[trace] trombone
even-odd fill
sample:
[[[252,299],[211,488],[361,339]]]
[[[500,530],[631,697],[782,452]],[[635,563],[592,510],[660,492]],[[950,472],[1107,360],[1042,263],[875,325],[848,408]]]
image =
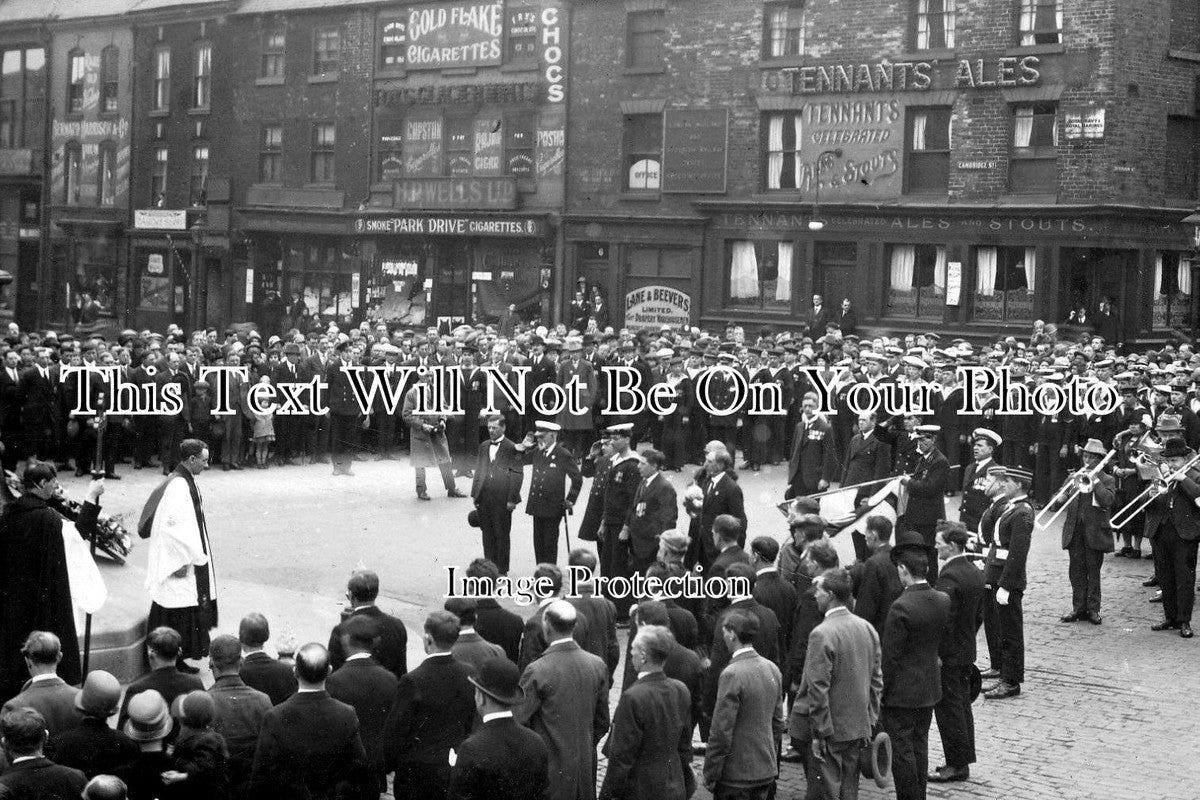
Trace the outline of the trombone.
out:
[[[1095,467],[1085,470],[1079,470],[1067,480],[1050,501],[1042,510],[1035,519],[1036,526],[1043,529],[1049,527],[1066,509],[1077,496],[1085,491],[1091,492],[1096,477],[1104,467],[1117,453],[1116,449],[1111,449]],[[1047,519],[1046,514],[1051,514]]]
[[[1184,463],[1180,468],[1153,481],[1149,486],[1122,508],[1113,514],[1110,519],[1110,523],[1113,530],[1119,530],[1127,525],[1144,510],[1160,495],[1170,491],[1176,482],[1185,477],[1190,470],[1200,463],[1200,454],[1197,454]]]

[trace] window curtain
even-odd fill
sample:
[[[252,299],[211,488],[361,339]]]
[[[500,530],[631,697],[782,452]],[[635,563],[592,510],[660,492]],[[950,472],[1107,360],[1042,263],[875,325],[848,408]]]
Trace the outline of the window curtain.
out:
[[[1020,107],[1015,110],[1014,123],[1014,139],[1013,143],[1014,147],[1024,148],[1030,146],[1033,127],[1033,107]]]
[[[1022,0],[1022,4],[1020,24],[1021,36],[1021,45],[1031,45],[1035,44],[1035,39],[1034,32],[1036,25],[1036,12],[1037,0]]]
[[[912,144],[912,148],[914,152],[926,150],[926,129],[929,116],[925,113],[917,113],[913,119]]]
[[[946,285],[947,263],[947,254],[945,246],[938,246],[935,252],[934,283],[935,293],[940,295],[945,293]]]
[[[944,31],[945,41],[945,47],[949,49],[955,48],[956,7],[956,0],[943,0],[945,12],[943,17],[945,29]]]
[[[1191,294],[1191,262],[1184,259],[1180,259],[1178,264],[1177,277],[1177,285],[1179,294],[1187,296]]]
[[[997,271],[997,247],[981,247],[976,250],[977,271],[976,294],[988,297],[994,296]]]
[[[778,269],[775,296],[775,301],[789,301],[791,297],[791,281],[794,246],[793,242],[779,242],[778,247]]]
[[[1024,268],[1027,286],[1027,293],[1031,294],[1034,292],[1036,273],[1037,252],[1035,247],[1026,247],[1024,254]]]
[[[771,10],[771,57],[781,57],[786,55],[788,12],[787,6],[779,6]]]
[[[768,189],[780,189],[784,158],[783,149],[783,132],[784,116],[776,115],[769,118],[768,133]]]
[[[1162,253],[1156,254],[1154,280],[1153,284],[1155,295],[1163,295],[1163,276],[1164,266]]]
[[[754,243],[743,241],[733,243],[730,276],[730,297],[734,299],[757,299],[759,294],[758,267]]]
[[[915,268],[915,245],[894,245],[891,254],[890,285],[891,289],[901,291],[912,291]]]
[[[917,14],[917,49],[929,49],[930,30],[929,21],[929,4],[930,0],[919,0]]]
[[[803,136],[801,115],[797,113],[793,115],[794,135],[794,153],[793,158],[794,180],[794,185],[798,190],[803,185],[801,180],[802,164],[801,156]]]

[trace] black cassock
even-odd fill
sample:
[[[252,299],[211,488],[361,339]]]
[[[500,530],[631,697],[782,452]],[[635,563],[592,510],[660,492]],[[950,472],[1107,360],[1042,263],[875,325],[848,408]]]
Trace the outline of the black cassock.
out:
[[[68,571],[62,535],[63,518],[40,498],[27,493],[7,506],[0,518],[0,701],[5,701],[18,694],[28,675],[20,649],[30,632],[40,630],[52,632],[61,639],[63,657],[56,674],[69,684],[79,684],[81,680],[80,648],[75,627]],[[94,524],[99,508],[89,502],[75,526]]]

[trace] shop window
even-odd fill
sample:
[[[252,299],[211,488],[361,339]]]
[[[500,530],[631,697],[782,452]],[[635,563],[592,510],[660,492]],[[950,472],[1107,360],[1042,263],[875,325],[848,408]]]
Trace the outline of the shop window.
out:
[[[212,47],[210,42],[200,42],[195,45],[193,64],[193,87],[192,108],[202,110],[209,110],[211,103]]]
[[[766,155],[765,172],[767,179],[766,184],[768,189],[796,189],[802,182],[802,165],[800,154],[802,139],[802,118],[800,113],[765,114],[764,119],[766,134],[765,151]]]
[[[507,115],[504,122],[504,154],[505,172],[520,179],[532,179],[534,175],[534,114],[530,112],[520,112]]]
[[[907,193],[946,193],[948,189],[949,168],[951,149],[951,128],[952,116],[950,107],[932,108],[909,108],[906,138],[907,151],[905,160],[906,168],[905,185]]]
[[[627,13],[626,66],[635,69],[653,69],[662,67],[665,41],[665,13],[662,9]]]
[[[955,0],[916,0],[916,7],[914,16],[915,28],[914,42],[916,50],[945,49],[953,49],[955,45]]]
[[[105,113],[114,113],[118,112],[119,88],[119,49],[114,46],[108,46],[101,51],[100,82],[100,112]]]
[[[336,181],[335,161],[336,127],[334,122],[320,122],[314,124],[312,130],[312,143],[310,180],[314,183],[332,183]]]
[[[16,146],[16,134],[19,129],[17,115],[17,100],[0,99],[0,147],[7,148],[12,148]]]
[[[282,181],[282,136],[283,128],[279,125],[267,125],[262,128],[259,165],[259,181],[263,183],[276,183]]]
[[[1192,200],[1197,199],[1198,151],[1197,121],[1194,117],[1171,116],[1167,119],[1165,158],[1165,184],[1167,197]]]
[[[0,58],[0,147],[10,148],[19,146],[20,122],[19,111],[22,100],[23,81],[22,50],[5,50]]]
[[[403,161],[404,129],[405,120],[398,118],[378,118],[378,145],[377,149],[379,160],[377,172],[377,180],[396,180],[404,175]]]
[[[193,146],[192,155],[192,163],[189,192],[190,203],[194,206],[206,206],[206,188],[209,163],[209,144],[198,144]]]
[[[170,89],[171,55],[169,48],[165,46],[160,46],[155,49],[154,56],[153,105],[154,110],[159,111],[169,110],[170,105]]]
[[[693,251],[682,248],[659,248],[631,247],[627,252],[627,275],[632,278],[644,278],[690,280],[693,274]]]
[[[313,75],[327,75],[337,73],[340,69],[340,28],[333,26],[317,27],[314,34],[314,52]]]
[[[77,49],[71,51],[68,55],[68,62],[67,113],[77,114],[82,113],[84,105],[84,93],[86,74],[86,54],[82,51]]]
[[[511,8],[508,13],[508,20],[506,46],[506,63],[519,64],[533,63],[537,61],[537,10],[530,8]]]
[[[805,11],[803,2],[767,4],[764,9],[764,20],[766,28],[764,38],[766,49],[765,58],[781,58],[797,56],[804,54],[805,36]]]
[[[70,312],[77,336],[86,336],[98,331],[114,318],[117,294],[117,242],[112,234],[79,235],[74,242],[73,255],[75,260],[70,266]]]
[[[1057,106],[1052,103],[1013,106],[1013,135],[1010,159],[1010,191],[1017,193],[1054,193],[1057,188],[1057,158],[1056,149],[1058,141]]]
[[[662,114],[639,114],[624,116],[624,156],[625,188],[632,192],[656,192],[660,190],[661,176],[662,142]]]
[[[151,178],[151,200],[153,207],[159,208],[164,207],[167,187],[169,151],[167,147],[155,147]]]
[[[104,206],[111,206],[115,205],[116,181],[116,145],[109,140],[100,144],[98,150],[98,173],[97,178],[99,205]]]
[[[795,248],[793,242],[768,242],[730,241],[727,246],[725,266],[726,307],[733,309],[752,309],[785,312],[791,309],[791,285]]]
[[[946,289],[946,248],[942,245],[920,244],[894,244],[888,246],[889,279],[885,314],[890,317],[899,317],[942,320]]]
[[[286,35],[284,29],[274,29],[262,33],[262,52],[261,77],[268,78],[284,78]]]
[[[1061,0],[1020,0],[1020,42],[1022,46],[1052,44],[1062,43],[1063,20]]]
[[[1200,52],[1200,5],[1194,0],[1171,0],[1169,33],[1170,37],[1169,49],[1193,52]]]
[[[69,205],[74,205],[80,203],[81,195],[82,149],[79,142],[72,141],[65,144],[63,152],[64,174],[64,202]]]
[[[405,64],[405,50],[407,46],[406,25],[405,18],[401,16],[382,20],[380,47],[380,64],[382,69],[402,69]]]
[[[973,321],[998,323],[1021,322],[1031,322],[1033,318],[1033,300],[1037,263],[1037,250],[1032,247],[976,247],[975,252],[975,291],[973,301]]]
[[[21,117],[22,136],[16,146],[23,146],[42,141],[44,137],[45,118],[46,76],[45,50],[41,48],[32,48],[24,51],[24,79],[23,83],[24,107]]]
[[[1178,251],[1162,251],[1156,254],[1152,322],[1152,327],[1159,330],[1183,328],[1187,326],[1187,317],[1191,305],[1192,279],[1191,261],[1182,257]]]
[[[473,146],[474,137],[473,132],[474,119],[470,117],[446,117],[444,126],[445,134],[446,174],[453,176],[467,176],[472,174]]]

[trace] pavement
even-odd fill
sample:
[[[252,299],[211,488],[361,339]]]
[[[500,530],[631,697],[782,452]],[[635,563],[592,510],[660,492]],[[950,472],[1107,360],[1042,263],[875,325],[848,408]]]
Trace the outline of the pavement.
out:
[[[1103,626],[1057,621],[1071,606],[1066,560],[1057,527],[1034,533],[1025,606],[1027,680],[1018,699],[975,703],[978,759],[967,782],[929,788],[930,798],[1063,798],[1194,800],[1200,795],[1200,729],[1195,725],[1196,696],[1200,688],[1200,641],[1148,630],[1161,616],[1161,606],[1148,604],[1152,592],[1139,584],[1152,573],[1151,561],[1107,557],[1103,570]],[[248,611],[262,611],[272,623],[271,650],[282,638],[325,643],[344,603],[345,580],[354,568],[369,567],[381,575],[381,606],[403,619],[409,630],[409,665],[422,660],[420,629],[426,613],[443,605],[447,565],[465,566],[482,552],[478,531],[465,524],[471,501],[446,498],[436,475],[430,474],[431,503],[416,500],[412,470],[406,460],[354,462],[354,477],[333,477],[329,464],[226,472],[217,468],[199,477],[215,559],[222,616],[218,632],[236,633],[239,618]],[[782,500],[786,466],[742,475],[751,535],[787,535],[774,504]],[[103,513],[121,513],[134,522],[161,473],[121,466],[122,481],[108,481]],[[527,574],[534,566],[529,516],[514,513],[512,574]],[[146,546],[139,540],[126,568],[105,570],[106,577],[142,583]],[[799,765],[783,764],[778,798],[804,798],[804,780]],[[62,480],[69,495],[81,499],[88,481],[66,475]],[[935,722],[930,739],[930,766],[943,763]],[[860,794],[869,800],[895,796],[864,780]],[[669,476],[680,493],[690,478],[690,469]],[[980,667],[988,666],[981,636]],[[532,610],[507,604],[526,617]],[[619,692],[614,686],[611,707],[615,710]],[[458,479],[458,487],[466,492],[470,481]],[[578,521],[571,519],[572,545]],[[696,798],[710,797],[701,787]]]

